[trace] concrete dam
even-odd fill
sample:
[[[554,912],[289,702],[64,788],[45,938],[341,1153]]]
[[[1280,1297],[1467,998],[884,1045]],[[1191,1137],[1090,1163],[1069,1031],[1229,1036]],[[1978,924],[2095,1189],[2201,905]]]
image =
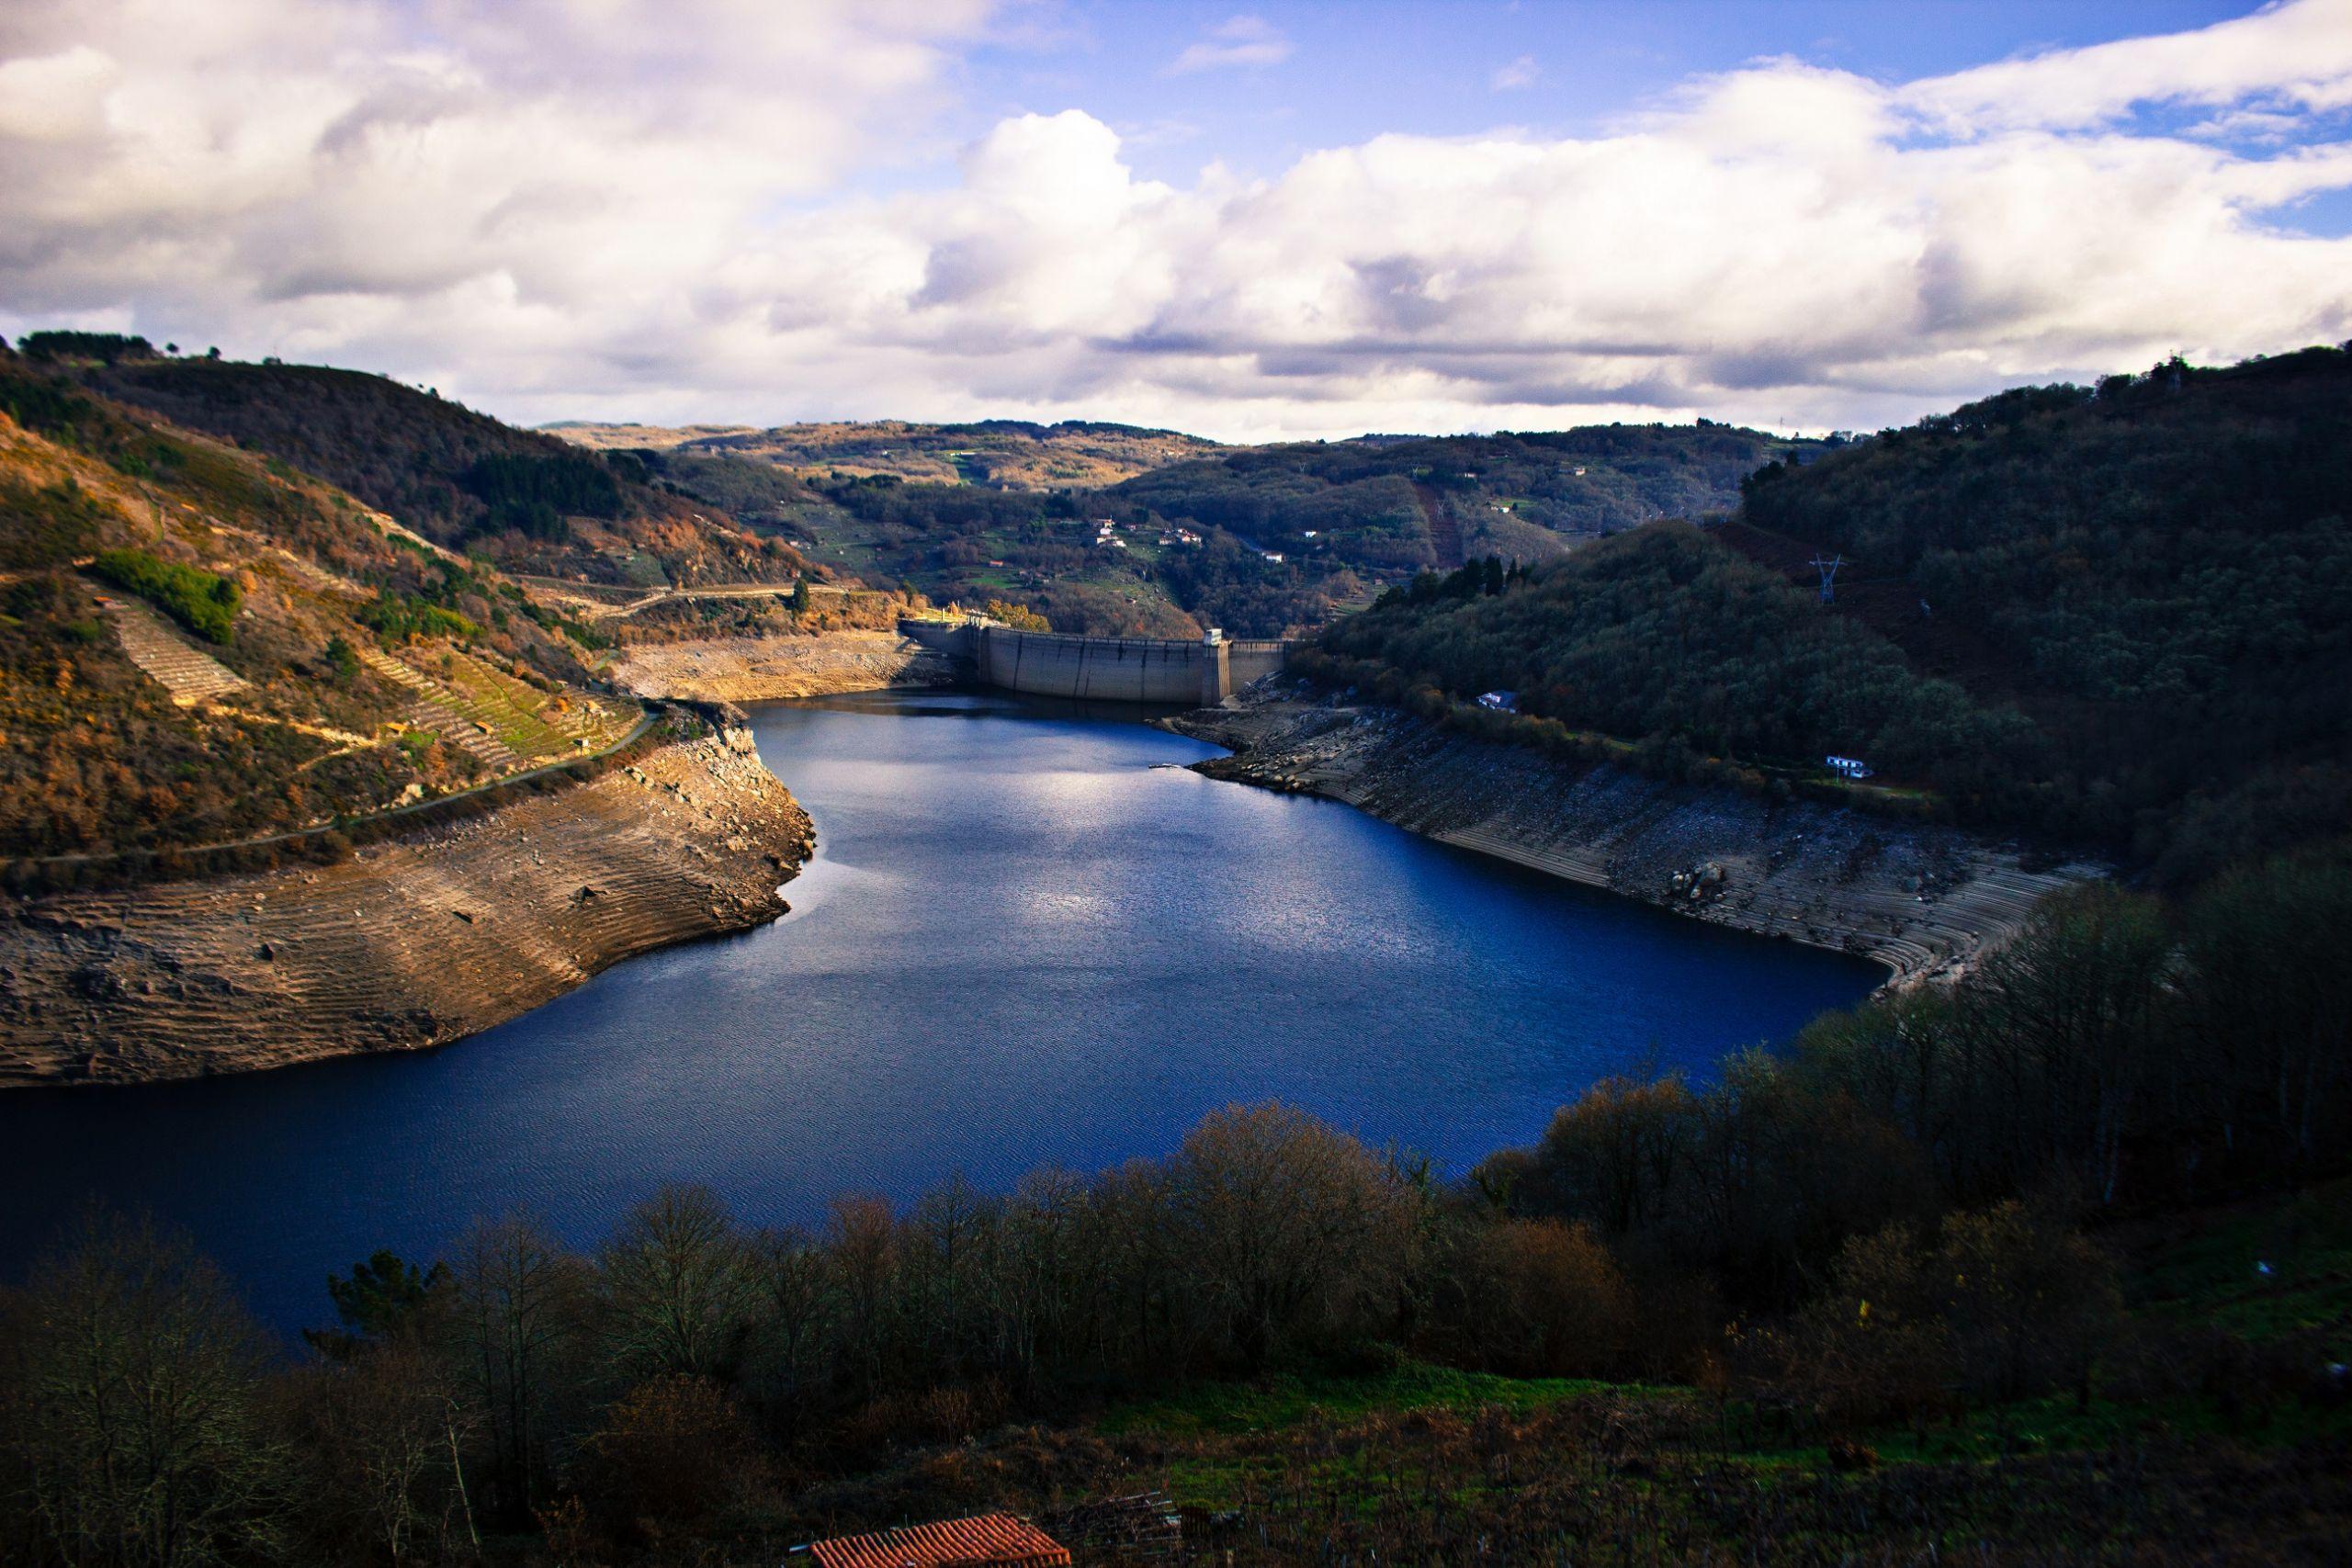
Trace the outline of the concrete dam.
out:
[[[978,621],[953,622],[908,618],[899,622],[900,635],[953,660],[977,684],[1024,694],[1077,699],[1204,706],[1216,706],[1241,687],[1283,668],[1290,644],[1278,640],[1232,640],[1215,631],[1197,640],[1091,637],[1023,631]]]

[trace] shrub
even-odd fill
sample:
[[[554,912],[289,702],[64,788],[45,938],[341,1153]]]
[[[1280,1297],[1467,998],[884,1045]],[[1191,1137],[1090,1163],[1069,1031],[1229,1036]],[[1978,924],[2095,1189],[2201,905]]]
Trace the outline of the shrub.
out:
[[[389,644],[438,637],[468,638],[480,635],[480,628],[464,615],[410,595],[383,591],[373,603],[357,610],[355,618],[379,634]]]
[[[108,581],[152,602],[192,631],[216,644],[226,645],[234,637],[234,618],[242,604],[242,594],[232,581],[201,569],[162,559],[143,550],[126,548],[100,552],[92,568]]]

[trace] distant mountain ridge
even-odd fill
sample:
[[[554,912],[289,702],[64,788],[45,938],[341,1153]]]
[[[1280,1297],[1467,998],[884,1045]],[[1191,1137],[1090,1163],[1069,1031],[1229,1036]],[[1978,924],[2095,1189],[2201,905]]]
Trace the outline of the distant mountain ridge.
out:
[[[1172,461],[1221,450],[1219,444],[1181,433],[1091,421],[1046,423],[992,418],[970,423],[933,423],[898,421],[809,423],[762,429],[745,425],[666,427],[572,421],[542,427],[567,441],[599,450],[642,448],[693,451],[769,462],[802,479],[893,475],[910,482],[977,483],[1023,491],[1100,488]]]

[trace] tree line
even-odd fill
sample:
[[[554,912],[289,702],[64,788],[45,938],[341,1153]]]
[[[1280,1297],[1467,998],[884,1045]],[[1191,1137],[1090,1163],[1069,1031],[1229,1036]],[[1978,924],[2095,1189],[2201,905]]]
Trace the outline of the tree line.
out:
[[[1046,1169],[998,1194],[955,1181],[904,1207],[844,1196],[813,1229],[750,1224],[705,1188],[659,1191],[582,1252],[525,1215],[482,1221],[430,1265],[379,1253],[328,1285],[336,1317],[290,1366],[237,1307],[226,1280],[180,1243],[122,1219],[95,1218],[0,1303],[0,1549],[23,1562],[472,1562],[486,1540],[527,1535],[557,1560],[657,1551],[665,1540],[791,1530],[789,1495],[912,1445],[958,1440],[1010,1419],[1067,1416],[1122,1395],[1310,1361],[1369,1366],[1403,1354],[1495,1371],[1679,1381],[1838,1433],[2123,1380],[2259,1377],[2227,1340],[2119,1341],[2116,1271],[2094,1228],[2102,1216],[2296,1185],[2344,1171],[2352,1144],[2352,977],[2328,949],[2352,912],[2352,852],[2336,846],[2236,872],[2184,906],[2105,886],[2063,895],[1956,988],[1883,998],[1810,1025],[1788,1054],[1734,1056],[1710,1082],[1620,1077],[1564,1106],[1536,1146],[1496,1154],[1457,1179],[1276,1105],[1208,1115],[1172,1155],[1088,1175]]]

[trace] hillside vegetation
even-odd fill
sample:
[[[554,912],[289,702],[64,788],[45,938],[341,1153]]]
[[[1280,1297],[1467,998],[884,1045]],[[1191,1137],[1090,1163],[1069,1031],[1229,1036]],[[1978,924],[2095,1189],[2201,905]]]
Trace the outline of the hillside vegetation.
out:
[[[905,1208],[844,1196],[813,1233],[733,1213],[709,1188],[671,1187],[632,1208],[584,1253],[526,1217],[484,1218],[435,1262],[377,1252],[329,1281],[309,1364],[277,1365],[218,1272],[166,1236],[107,1219],[78,1227],[0,1309],[0,1552],[71,1561],[74,1530],[110,1530],[159,1494],[179,1501],[187,1561],[775,1563],[796,1540],[1011,1506],[1084,1525],[1086,1501],[1165,1489],[1186,1513],[1179,1561],[1202,1564],[1598,1562],[2335,1562],[2352,1523],[2352,1210],[2347,973],[2325,951],[2352,908],[2339,851],[2262,864],[2177,906],[2101,884],[2044,907],[2015,943],[1954,990],[1880,999],[1808,1028],[1792,1054],[1735,1056],[1708,1080],[1612,1078],[1560,1109],[1537,1144],[1452,1173],[1272,1104],[1211,1112],[1169,1154],[1091,1174],[1040,1170],[1001,1193],[952,1180]]]
[[[313,474],[441,545],[485,555],[502,568],[601,581],[653,583],[789,580],[802,562],[782,539],[739,526],[730,517],[645,483],[641,464],[608,461],[550,436],[521,430],[382,377],[350,370],[124,353],[107,360],[51,350],[40,355],[48,367],[76,377],[91,390]],[[49,334],[31,334],[28,349],[43,349]]]
[[[1556,558],[1581,542],[1660,517],[1703,515],[1729,509],[1746,473],[1819,447],[1722,425],[1596,427],[1560,433],[1227,447],[1180,434],[1100,423],[811,424],[768,429],[574,424],[527,433],[381,376],[327,367],[175,356],[115,334],[52,333],[28,336],[28,354],[64,381],[321,478],[433,541],[518,574],[647,588],[788,581],[805,568],[858,587],[922,593],[938,602],[1023,604],[1061,630],[1189,637],[1214,624],[1238,637],[1301,634],[1418,571],[1487,553],[1531,562]]]
[[[1278,636],[1309,630],[1419,570],[1488,552],[1530,561],[1554,558],[1587,540],[1656,518],[1722,513],[1736,504],[1739,480],[1761,464],[1820,448],[1721,425],[1595,427],[1544,434],[1359,440],[1220,448],[1191,438],[1099,425],[1026,426],[995,421],[974,426],[800,426],[763,433],[667,433],[693,438],[616,450],[643,464],[653,481],[777,533],[841,574],[970,604],[995,597],[1034,604],[1060,630],[1190,636],[1213,624],[1238,636]],[[999,462],[1002,442],[1041,452],[1090,451],[1108,441],[1116,450],[1095,466]],[[566,427],[565,434],[600,446],[617,442],[631,427]],[[1114,522],[1115,547],[1102,542],[1101,522]]]
[[[2043,741],[2042,778],[2015,809],[2060,831],[2127,842],[2183,875],[2208,869],[2218,856],[2352,819],[2352,352],[2321,348],[2216,370],[2170,364],[2096,386],[2018,389],[1831,456],[1800,471],[1768,466],[1746,487],[1740,545],[1769,559],[1774,536],[1851,558],[1855,589],[1840,592],[1841,611],[1905,645],[1919,666],[2025,709]]]
[[[2105,846],[2188,881],[2230,859],[2343,829],[2352,816],[2352,354],[2321,349],[2218,371],[2171,365],[2097,387],[2023,389],[1793,465],[1775,460],[1747,481],[1737,519],[1704,532],[1663,524],[1523,574],[1480,569],[1420,581],[1326,635],[1335,676],[1374,682],[1438,713],[1491,689],[1518,693],[1521,739],[1559,741],[1593,730],[1672,767],[1712,757],[1760,781],[1775,773],[1818,779],[1824,755],[1856,755],[1929,797],[1871,789],[1861,796]],[[1844,556],[1834,604],[1819,603],[1815,556]]]
[[[366,503],[287,464],[173,427],[26,356],[0,352],[0,852],[17,886],[54,886],[138,873],[198,849],[299,832],[302,852],[332,852],[339,840],[312,831],[601,750],[624,739],[639,720],[637,705],[586,692],[584,631],[537,607],[492,566],[433,549]]]

